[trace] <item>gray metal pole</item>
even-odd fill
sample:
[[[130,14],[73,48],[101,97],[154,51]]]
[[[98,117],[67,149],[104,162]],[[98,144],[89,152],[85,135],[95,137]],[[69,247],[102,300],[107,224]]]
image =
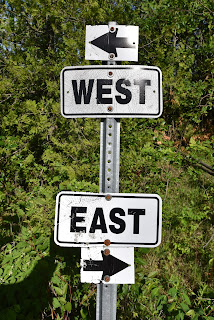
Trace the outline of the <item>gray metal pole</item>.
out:
[[[119,193],[119,175],[120,153],[120,119],[107,118],[101,120],[100,133],[100,180],[99,191],[104,193],[108,192],[113,193]]]
[[[119,193],[119,175],[120,153],[120,119],[107,118],[101,120],[100,131],[100,164],[99,187],[99,191],[103,193]],[[104,284],[102,283],[97,285],[96,315],[96,320],[116,320],[117,294],[117,284]],[[116,22],[109,22],[109,28],[116,25]],[[113,60],[106,63],[112,65],[116,64]]]
[[[120,120],[112,118],[108,118],[101,120],[100,147],[100,182],[99,191],[105,193],[115,193],[119,192],[119,174],[120,152]],[[104,284],[102,283],[97,285],[96,317],[96,320],[116,320],[117,291],[117,284]]]

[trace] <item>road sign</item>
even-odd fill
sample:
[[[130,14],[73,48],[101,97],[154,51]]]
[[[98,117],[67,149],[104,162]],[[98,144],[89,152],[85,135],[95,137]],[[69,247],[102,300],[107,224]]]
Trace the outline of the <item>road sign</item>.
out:
[[[88,25],[86,27],[85,57],[86,60],[98,60],[107,61],[111,60],[116,61],[138,61],[138,49],[139,27],[137,26],[115,25],[98,25],[94,26]]]
[[[108,117],[115,118],[156,118],[160,116],[162,112],[162,75],[161,71],[158,67],[148,66],[130,66],[109,65],[105,66],[88,66],[66,67],[61,71],[61,111],[63,116],[67,118],[92,117],[93,118],[104,118]]]
[[[125,194],[115,193],[107,196],[102,193],[98,194],[92,193],[76,193],[68,191],[62,191],[57,195],[55,222],[55,242],[60,246],[74,247],[103,246],[108,240],[112,247],[126,247],[130,246],[139,247],[155,247],[159,245],[161,241],[161,198],[155,194]]]
[[[135,284],[134,259],[134,247],[120,248],[113,248],[109,247],[101,248],[94,248],[96,247],[88,248],[81,248],[81,282],[94,283],[123,284]]]

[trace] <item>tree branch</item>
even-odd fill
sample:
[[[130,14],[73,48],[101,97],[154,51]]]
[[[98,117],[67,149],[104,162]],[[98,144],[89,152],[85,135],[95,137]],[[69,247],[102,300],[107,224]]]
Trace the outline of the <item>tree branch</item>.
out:
[[[195,158],[194,158],[190,155],[188,153],[188,155],[183,152],[180,151],[180,152],[183,157],[184,158],[193,166],[198,168],[208,173],[209,174],[214,176],[214,168],[211,166],[205,163],[199,159]],[[187,158],[189,158],[190,156],[191,160]],[[194,161],[196,162],[198,163],[194,163]]]

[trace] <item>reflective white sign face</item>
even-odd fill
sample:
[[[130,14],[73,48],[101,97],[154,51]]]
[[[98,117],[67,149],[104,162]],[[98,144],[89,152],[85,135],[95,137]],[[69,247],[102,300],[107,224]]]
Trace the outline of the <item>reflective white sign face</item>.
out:
[[[81,282],[92,283],[125,284],[135,284],[134,258],[134,247],[117,248],[113,248],[110,246],[102,249],[100,247],[96,248],[96,247],[81,248]]]
[[[139,27],[137,26],[115,25],[97,25],[93,26],[89,25],[86,26],[85,56],[85,60],[92,60],[115,61],[138,61],[138,49]]]
[[[159,245],[161,241],[161,232],[162,202],[160,197],[155,194],[123,194],[115,193],[110,195],[110,200],[107,199],[105,194],[83,193],[76,193],[67,191],[59,192],[57,197],[56,208],[54,236],[56,244],[60,246],[75,247],[100,246],[104,245],[105,240],[109,240],[111,245],[115,247],[121,246],[126,247],[130,246],[139,247],[155,247]]]
[[[87,117],[98,118],[156,118],[161,116],[163,107],[162,104],[162,75],[161,71],[158,67],[146,66],[129,66],[108,65],[104,66],[88,66],[66,67],[61,71],[61,112],[64,117],[69,118]]]

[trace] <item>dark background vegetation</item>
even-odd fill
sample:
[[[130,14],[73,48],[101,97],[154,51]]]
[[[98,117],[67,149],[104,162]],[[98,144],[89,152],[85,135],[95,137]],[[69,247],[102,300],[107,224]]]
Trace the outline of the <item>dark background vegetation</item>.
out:
[[[163,198],[163,237],[161,246],[154,249],[135,248],[136,285],[118,286],[118,296],[117,319],[209,319],[214,319],[214,232],[213,197],[214,191],[213,140],[213,90],[214,46],[213,23],[214,2],[210,0],[149,0],[142,1],[130,0],[0,0],[0,67],[1,71],[0,94],[1,103],[0,162],[0,316],[1,320],[28,319],[95,319],[95,307],[96,287],[92,284],[81,284],[79,276],[80,249],[70,249],[57,248],[53,242],[55,196],[61,190],[98,192],[100,119],[64,119],[60,113],[59,75],[62,67],[90,64],[84,58],[85,25],[106,24],[110,21],[116,21],[120,24],[137,25],[140,31],[138,65],[157,65],[163,72],[163,92],[164,112],[160,119],[121,119],[121,145],[120,192],[141,193],[157,193]]]

